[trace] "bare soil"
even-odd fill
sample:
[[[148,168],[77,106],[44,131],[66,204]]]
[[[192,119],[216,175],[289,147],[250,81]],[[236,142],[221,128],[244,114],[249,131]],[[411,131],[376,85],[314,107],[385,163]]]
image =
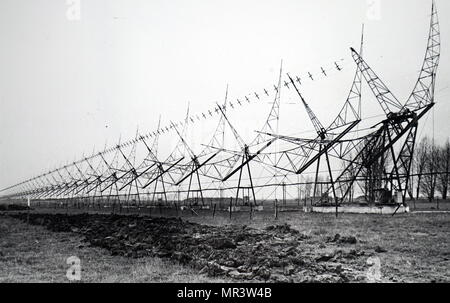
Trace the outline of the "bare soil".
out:
[[[311,282],[367,282],[371,265],[367,263],[369,258],[379,258],[381,265],[380,282],[450,282],[450,248],[448,237],[450,227],[448,214],[409,214],[393,217],[387,216],[341,215],[338,219],[331,215],[295,213],[282,214],[283,222],[260,215],[249,221],[246,214],[236,214],[232,221],[227,221],[225,214],[214,218],[194,215],[185,215],[182,219],[131,215],[81,214],[69,215],[65,214],[22,213],[10,215],[32,224],[41,225],[54,232],[74,233],[82,237],[87,245],[103,249],[112,255],[135,259],[150,257],[161,258],[175,264],[181,264],[193,269],[197,274],[228,281]]]
[[[87,245],[82,235],[71,232],[52,232],[41,226],[28,224],[0,213],[0,283],[48,283],[52,282],[65,283],[74,282],[88,283],[92,282],[103,283],[127,283],[131,282],[144,283],[150,282],[157,283],[195,283],[218,282],[228,282],[229,280],[209,277],[189,267],[156,257],[130,258],[122,256],[113,256],[102,248]],[[81,274],[79,281],[70,281],[66,275],[70,265],[66,263],[68,258],[74,256],[80,258]]]

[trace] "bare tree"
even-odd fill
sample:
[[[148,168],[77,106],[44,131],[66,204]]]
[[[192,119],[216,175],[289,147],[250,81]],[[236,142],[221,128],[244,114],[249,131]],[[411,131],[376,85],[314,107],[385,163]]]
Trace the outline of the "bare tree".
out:
[[[312,179],[309,177],[308,176],[305,180],[305,196],[309,198],[311,197],[311,193],[312,189],[313,186],[311,182],[312,182]]]
[[[450,177],[449,179],[450,163],[450,142],[448,139],[444,146],[443,146],[438,149],[437,162],[438,171],[437,180],[437,189],[441,194],[443,200],[446,200],[448,192]]]
[[[422,177],[422,181],[420,187],[423,194],[428,198],[429,202],[433,201],[435,197],[437,176],[438,148],[432,143],[425,146],[425,160],[424,169]]]
[[[416,199],[419,199],[420,194],[422,185],[422,179],[426,164],[428,155],[428,150],[430,145],[430,141],[428,137],[424,137],[417,146],[415,150],[414,159],[414,164],[415,172],[417,176],[416,193]]]

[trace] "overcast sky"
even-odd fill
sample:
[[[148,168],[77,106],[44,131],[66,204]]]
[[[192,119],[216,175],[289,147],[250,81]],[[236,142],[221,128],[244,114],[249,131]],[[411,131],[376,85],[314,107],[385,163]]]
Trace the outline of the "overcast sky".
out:
[[[432,0],[341,0],[228,1],[201,0],[178,1],[82,0],[0,0],[0,189],[76,159],[117,141],[133,138],[138,125],[141,133],[155,130],[160,114],[164,125],[183,119],[189,101],[191,113],[201,113],[214,107],[215,102],[223,102],[226,85],[230,84],[230,99],[234,99],[276,84],[281,59],[286,72],[303,75],[310,70],[316,77],[316,81],[306,81],[302,89],[311,106],[324,123],[331,121],[344,101],[350,87],[355,67],[348,47],[359,47],[361,24],[365,23],[365,58],[403,103],[414,86],[424,56]],[[436,90],[436,109],[422,122],[419,135],[434,135],[438,142],[444,142],[450,135],[449,87],[450,83],[450,1],[437,0],[442,36],[442,53]],[[245,107],[230,117],[244,136],[252,136],[257,124],[262,124],[271,104],[265,102],[258,106]],[[311,125],[299,106],[286,99],[281,114],[285,132],[292,134],[311,130]],[[379,114],[372,96],[367,91],[363,99],[363,114],[366,118]],[[190,142],[197,147],[201,142],[199,133],[207,137],[210,128],[203,123],[190,130]],[[330,72],[328,77],[321,77],[319,70],[322,65]],[[344,69],[339,73],[331,67],[336,60]],[[174,139],[161,137],[162,142]]]

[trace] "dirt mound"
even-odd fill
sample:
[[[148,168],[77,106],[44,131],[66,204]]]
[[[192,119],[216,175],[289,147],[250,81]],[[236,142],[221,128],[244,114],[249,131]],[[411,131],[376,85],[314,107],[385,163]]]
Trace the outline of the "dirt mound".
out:
[[[352,236],[342,236],[339,234],[337,234],[333,237],[329,237],[327,240],[327,242],[333,243],[348,244],[356,244],[357,242],[357,241],[356,237]]]
[[[240,280],[283,282],[345,282],[357,280],[359,271],[343,266],[351,259],[357,259],[365,253],[354,250],[348,252],[341,250],[321,255],[316,250],[317,246],[306,243],[309,237],[293,229],[289,225],[271,226],[264,230],[235,226],[209,226],[190,223],[174,218],[150,218],[134,216],[102,215],[84,214],[80,215],[46,214],[30,214],[28,220],[30,224],[42,225],[55,232],[75,232],[84,235],[86,241],[92,245],[106,249],[112,254],[130,257],[156,256],[171,259],[198,269],[200,273],[205,273],[212,276],[225,275],[233,279]],[[27,214],[18,214],[12,216],[27,221]]]

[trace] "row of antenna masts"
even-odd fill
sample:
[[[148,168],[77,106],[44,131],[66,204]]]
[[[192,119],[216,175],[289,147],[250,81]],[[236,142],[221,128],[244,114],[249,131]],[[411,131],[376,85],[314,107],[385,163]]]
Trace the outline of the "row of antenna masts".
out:
[[[353,201],[352,193],[355,183],[362,187],[366,200],[370,202],[382,201],[387,191],[401,195],[399,206],[406,204],[406,197],[409,185],[412,161],[419,122],[435,104],[434,97],[437,70],[440,57],[440,32],[436,6],[433,0],[427,47],[423,65],[414,89],[405,103],[400,101],[362,57],[364,35],[362,35],[360,50],[351,49],[352,57],[357,66],[349,95],[337,117],[328,126],[324,125],[314,112],[300,91],[301,78],[287,74],[287,80],[282,79],[282,64],[278,83],[274,86],[272,107],[263,127],[252,141],[245,142],[227,116],[227,110],[234,107],[228,101],[228,88],[223,105],[217,104],[213,112],[209,111],[196,118],[212,116],[214,112],[220,115],[218,125],[211,140],[197,155],[185,140],[186,126],[195,119],[187,114],[183,122],[173,123],[148,135],[137,135],[132,141],[112,147],[90,157],[12,186],[2,191],[14,191],[4,196],[8,198],[61,199],[88,197],[119,197],[124,190],[140,199],[141,191],[153,186],[153,200],[156,193],[161,194],[168,203],[166,186],[175,187],[187,186],[187,201],[195,194],[204,202],[203,192],[213,184],[220,193],[227,188],[225,182],[231,182],[233,177],[237,178],[237,186],[227,187],[236,190],[236,202],[242,192],[247,192],[247,200],[251,196],[251,205],[257,205],[254,180],[250,164],[259,164],[267,174],[275,175],[285,174],[279,184],[285,188],[289,176],[301,175],[309,168],[315,166],[315,177],[313,197],[317,197],[320,167],[324,164],[329,182],[325,190],[315,202],[322,205],[335,205],[337,214],[340,204]],[[309,117],[317,136],[312,139],[285,136],[278,134],[279,112],[282,88],[293,88]],[[384,114],[384,118],[367,135],[355,138],[351,135],[361,122],[361,91],[363,82],[367,83]],[[172,152],[164,161],[157,155],[159,135],[172,129],[180,140]],[[239,149],[224,149],[224,129],[230,130]],[[136,166],[136,146],[141,141],[144,145],[148,155]],[[338,174],[331,159],[340,159]],[[243,186],[243,174],[247,174],[249,185]],[[116,151],[108,162],[106,154]],[[335,61],[335,68],[339,71],[343,68]],[[261,95],[255,92],[253,98],[259,100]],[[278,142],[283,142],[284,147],[280,149]],[[124,148],[131,148],[127,156]],[[326,70],[322,68],[323,75],[327,76]],[[250,103],[248,95],[244,100]],[[392,164],[386,164],[389,157]],[[269,97],[269,91],[263,91]],[[147,142],[153,137],[153,143]],[[313,74],[308,74],[313,81]],[[237,104],[244,102],[238,99]]]

